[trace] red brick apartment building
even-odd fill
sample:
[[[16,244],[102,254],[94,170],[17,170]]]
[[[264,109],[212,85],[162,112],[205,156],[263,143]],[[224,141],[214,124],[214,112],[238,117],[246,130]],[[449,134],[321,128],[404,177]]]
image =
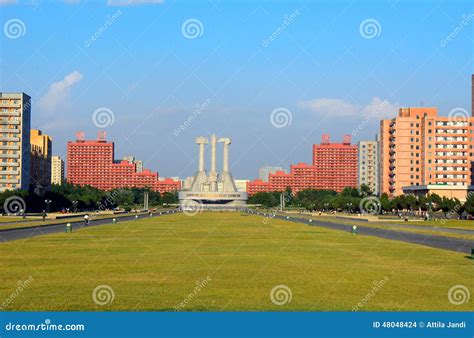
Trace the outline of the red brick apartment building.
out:
[[[357,187],[358,183],[357,179],[358,167],[358,145],[351,145],[351,135],[345,135],[342,143],[330,143],[329,134],[324,134],[320,145],[313,145],[313,165],[317,168],[315,180],[317,189],[323,189],[341,191],[346,187]]]
[[[181,182],[173,180],[168,178],[161,180],[157,172],[152,172],[147,169],[137,173],[136,164],[124,160],[117,163],[114,162],[114,143],[106,141],[104,132],[99,133],[97,140],[84,140],[84,133],[78,132],[76,141],[69,141],[67,145],[67,179],[69,183],[83,186],[88,185],[103,190],[109,190],[117,188],[135,187],[140,188],[149,188],[160,193],[173,191],[181,189]]]
[[[259,179],[253,181],[247,182],[247,194],[252,195],[259,192],[284,191],[287,187],[291,188],[294,193],[309,188],[323,190],[334,190],[338,192],[342,191],[346,187],[357,187],[358,154],[358,149],[357,145],[351,145],[351,139],[349,135],[344,136],[343,143],[329,143],[329,135],[325,134],[321,144],[313,146],[313,165],[309,165],[304,163],[300,163],[291,166],[290,173],[286,173],[279,171],[273,174],[269,174],[268,183]]]

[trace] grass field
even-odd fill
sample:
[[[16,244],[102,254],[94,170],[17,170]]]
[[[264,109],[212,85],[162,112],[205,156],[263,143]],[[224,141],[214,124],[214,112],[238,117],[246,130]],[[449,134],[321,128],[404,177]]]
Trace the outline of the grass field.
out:
[[[83,216],[79,216],[77,217],[65,218],[51,219],[47,219],[44,223],[41,219],[29,220],[18,222],[19,218],[16,219],[17,222],[7,224],[7,221],[3,222],[3,225],[0,221],[0,230],[5,230],[12,229],[29,227],[34,226],[39,226],[59,224],[70,222],[80,222],[84,220]],[[134,213],[120,214],[112,215],[114,214],[100,214],[98,215],[91,213],[91,220],[110,219],[115,218],[119,219],[122,217],[126,217],[143,214],[143,212],[138,213]]]
[[[3,223],[13,222],[21,220],[21,218],[19,217],[0,216],[0,224]]]
[[[88,228],[69,234],[56,234],[0,244],[0,302],[6,310],[175,310],[194,311],[267,310],[274,311],[319,310],[350,310],[356,307],[359,311],[378,310],[443,310],[464,311],[473,309],[472,301],[459,305],[452,305],[448,299],[448,292],[454,285],[463,285],[471,288],[474,283],[473,261],[466,258],[463,254],[366,236],[352,236],[348,233],[284,221],[234,213],[204,213],[192,217],[180,214]],[[106,285],[96,298],[108,304],[98,305],[93,299],[93,290],[102,285]],[[271,291],[280,284],[286,286],[277,288],[272,302]],[[100,297],[113,292],[113,300]],[[22,280],[22,290],[17,290]]]
[[[342,224],[353,225],[386,229],[398,231],[418,233],[420,234],[431,235],[470,240],[474,240],[474,232],[472,234],[466,233],[455,233],[442,230],[447,229],[474,231],[474,225],[474,221],[460,220],[445,220],[444,222],[438,221],[416,222],[412,221],[408,222],[404,222],[401,220],[397,222],[383,222],[385,221],[373,222],[355,221],[348,218],[337,218],[334,216],[301,214],[287,214],[291,217],[304,218]],[[425,228],[415,229],[409,226],[421,226]],[[431,229],[432,226],[438,229]]]

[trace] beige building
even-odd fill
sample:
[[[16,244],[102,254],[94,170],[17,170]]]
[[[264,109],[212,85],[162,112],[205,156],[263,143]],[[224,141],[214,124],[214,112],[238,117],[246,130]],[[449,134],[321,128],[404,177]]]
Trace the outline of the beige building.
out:
[[[41,194],[51,189],[51,162],[52,140],[50,136],[43,134],[41,130],[32,129],[30,136],[31,151],[30,158],[30,186],[36,193]]]
[[[378,141],[360,141],[358,144],[358,186],[366,185],[377,195],[379,191],[378,187],[379,183],[378,172]]]
[[[132,164],[135,164],[136,166],[136,172],[140,172],[139,173],[143,172],[143,162],[142,160],[138,160],[133,156],[124,156],[122,159]]]
[[[242,192],[246,192],[247,190],[247,183],[250,181],[247,179],[235,179],[234,181],[237,189],[237,191]],[[267,178],[268,180],[268,177]]]
[[[401,108],[397,117],[389,120],[382,120],[380,124],[380,141],[379,158],[380,188],[381,192],[394,196],[402,194],[404,189],[408,191],[408,187],[425,186],[441,195],[451,196],[453,190],[460,190],[466,193],[471,183],[471,170],[474,117],[446,117],[438,116],[436,108],[422,108]],[[446,194],[442,192],[444,186]]]
[[[23,189],[26,190],[29,188],[30,153],[28,150],[30,146],[31,98],[24,93],[6,93],[0,92],[0,192],[7,190]]]
[[[468,195],[474,193],[474,186],[460,186],[434,185],[424,185],[420,186],[414,186],[404,187],[403,190],[404,194],[410,195],[421,196],[426,196],[430,194],[436,194],[442,197],[453,198],[460,200],[460,202],[465,202]]]
[[[52,156],[51,161],[51,184],[62,185],[64,182],[65,165],[63,160],[62,160],[60,156]]]

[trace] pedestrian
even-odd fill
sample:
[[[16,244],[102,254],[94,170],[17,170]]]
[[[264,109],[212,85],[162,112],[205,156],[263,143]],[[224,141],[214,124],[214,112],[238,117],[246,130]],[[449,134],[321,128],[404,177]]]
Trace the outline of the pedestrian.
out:
[[[43,210],[42,215],[43,222],[45,222],[46,218],[47,215],[45,210]]]
[[[87,214],[85,214],[84,219],[85,226],[88,226],[89,224],[89,215]]]

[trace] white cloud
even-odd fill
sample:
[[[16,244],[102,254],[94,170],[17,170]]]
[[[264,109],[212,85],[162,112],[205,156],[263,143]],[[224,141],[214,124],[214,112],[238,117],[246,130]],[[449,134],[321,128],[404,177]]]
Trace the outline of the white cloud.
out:
[[[369,103],[365,105],[356,104],[339,99],[329,98],[322,98],[305,101],[301,101],[299,104],[300,107],[308,110],[318,115],[338,117],[367,116],[378,117],[382,118],[395,116],[398,111],[399,105],[398,103],[392,103],[385,99],[384,100],[374,96]]]
[[[0,0],[0,6],[7,5],[11,5],[16,4],[19,2],[16,0]]]
[[[303,108],[318,114],[322,115],[341,116],[339,117],[347,116],[351,116],[356,114],[360,110],[359,106],[345,101],[340,99],[326,98],[320,98],[307,101],[300,102],[299,106]]]
[[[164,0],[108,0],[107,3],[108,6],[129,6],[147,4],[160,4],[164,2]]]
[[[54,112],[59,105],[63,104],[66,100],[68,96],[70,88],[77,83],[82,80],[83,76],[79,71],[76,70],[71,73],[65,76],[61,81],[55,82],[51,84],[48,91],[44,96],[39,99],[39,106],[42,111],[49,113]]]
[[[364,107],[363,111],[364,115],[368,116],[372,116],[382,118],[390,118],[396,116],[400,107],[399,103],[392,103],[385,99],[383,100],[377,97],[374,97],[371,102]]]

